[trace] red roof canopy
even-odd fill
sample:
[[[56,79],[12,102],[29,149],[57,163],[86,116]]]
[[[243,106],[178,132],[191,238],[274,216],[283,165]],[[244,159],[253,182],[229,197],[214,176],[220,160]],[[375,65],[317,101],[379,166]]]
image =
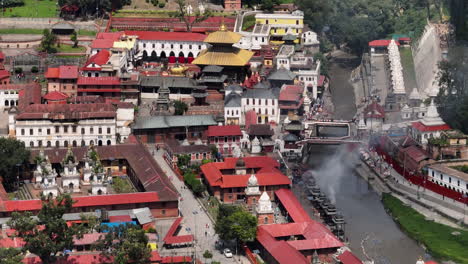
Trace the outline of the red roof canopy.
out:
[[[210,137],[229,136],[242,136],[242,133],[239,125],[225,125],[223,126],[210,126],[208,127],[207,136]]]
[[[187,42],[185,41],[203,42],[207,35],[198,33],[184,32],[172,32],[152,31],[125,31],[125,35],[137,35],[140,40],[150,40],[173,41],[182,41]]]
[[[342,254],[338,256],[338,259],[344,264],[362,264],[362,261],[355,256],[354,254],[347,250]]]
[[[425,132],[440,131],[450,130],[451,129],[449,125],[445,124],[441,125],[429,126],[425,125],[421,122],[413,122],[412,125],[413,128],[421,132]]]
[[[370,42],[369,41],[369,46],[372,47],[386,47],[390,44],[391,40],[374,40]],[[395,43],[399,46],[401,44],[398,42]]]
[[[193,235],[187,235],[177,236],[176,233],[177,229],[178,229],[183,218],[179,216],[173,223],[167,232],[165,237],[164,238],[164,243],[167,244],[180,244],[189,243],[193,242],[194,238]]]
[[[280,189],[275,192],[275,194],[278,199],[286,210],[294,222],[304,222],[311,221],[311,219],[307,212],[305,211],[293,193],[288,189]]]
[[[77,79],[78,77],[78,66],[72,65],[62,65],[64,66],[60,66],[57,68],[48,68],[45,77],[49,79],[53,78],[64,79]]]
[[[106,63],[109,59],[110,55],[111,55],[109,51],[105,49],[102,49],[97,53],[89,58],[87,62],[85,63],[86,67],[91,67],[93,66],[89,66],[94,63],[95,64],[100,66]]]
[[[10,75],[9,71],[5,70],[0,70],[0,80],[7,78],[11,77],[10,76]]]
[[[119,77],[90,77],[80,76],[79,78],[78,76],[78,80],[77,84],[80,85],[121,85]]]
[[[112,48],[115,40],[111,39],[94,39],[91,45],[92,50],[93,49],[108,49]]]
[[[120,38],[124,33],[125,32],[99,32],[96,37],[96,39],[109,39],[114,41],[118,41]]]
[[[43,98],[49,101],[56,101],[65,100],[69,97],[67,95],[61,92],[57,91],[52,91],[54,92],[47,93],[47,94],[43,96]]]
[[[144,203],[159,202],[159,197],[157,192],[140,192],[138,193],[118,194],[108,195],[92,196],[72,197],[75,202],[72,207],[76,208],[83,207],[91,207],[123,204]],[[38,199],[33,200],[14,200],[4,201],[5,211],[9,212],[18,211],[36,211],[41,209],[43,203]]]

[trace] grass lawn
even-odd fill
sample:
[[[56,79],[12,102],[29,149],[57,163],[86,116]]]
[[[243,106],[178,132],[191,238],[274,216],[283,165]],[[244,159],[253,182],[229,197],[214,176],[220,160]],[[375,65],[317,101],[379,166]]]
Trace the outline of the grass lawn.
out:
[[[77,32],[78,35],[81,36],[94,36],[96,35],[96,31],[84,30],[79,29]]]
[[[404,231],[412,238],[425,245],[431,254],[436,258],[440,260],[451,260],[460,263],[468,263],[468,231],[457,229],[424,219],[426,218],[413,209],[403,204],[400,200],[389,194],[384,194],[383,201],[385,207]],[[452,232],[459,232],[459,235],[453,235]]]
[[[401,62],[403,69],[403,76],[405,84],[406,87],[410,89],[410,91],[417,86],[415,70],[414,62],[413,60],[411,48],[407,47],[409,48],[401,48],[400,51]]]
[[[87,51],[85,47],[78,46],[77,48],[73,48],[73,46],[71,45],[61,44],[60,47],[55,47],[57,48],[57,52],[68,53],[79,53]]]
[[[42,1],[34,0],[24,0],[25,5],[17,7],[12,7],[10,13],[10,8],[7,8],[6,12],[4,13],[4,17],[31,17],[35,18],[46,17],[57,17],[56,6],[56,1],[46,0],[40,0]]]
[[[252,31],[255,24],[255,15],[250,15],[248,16],[244,16],[242,26],[242,30],[245,31],[251,27],[253,28],[248,31]]]

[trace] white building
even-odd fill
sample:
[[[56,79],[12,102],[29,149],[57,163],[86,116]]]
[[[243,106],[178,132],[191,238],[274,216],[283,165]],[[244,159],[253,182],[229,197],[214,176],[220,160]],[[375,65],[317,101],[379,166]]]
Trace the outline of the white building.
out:
[[[468,161],[464,161],[446,162],[440,162],[432,164],[428,166],[428,176],[429,180],[446,188],[468,195],[468,174],[454,168],[452,167],[461,166],[468,166]]]
[[[272,89],[248,89],[242,94],[241,105],[242,113],[241,120],[241,124],[245,124],[245,113],[252,110],[257,114],[257,124],[267,124],[270,122],[274,122],[279,123],[280,112],[279,110],[278,97],[273,93]]]
[[[318,60],[314,60],[313,56],[304,52],[296,52],[294,45],[282,45],[276,57],[276,65],[277,69],[285,69],[290,71],[296,74],[297,78],[312,94],[313,98],[317,98],[318,92],[318,84],[320,76],[320,70],[321,62]]]
[[[242,107],[241,103],[243,88],[237,84],[233,84],[226,87],[225,92],[224,112],[225,124],[228,125],[240,125],[242,118]]]
[[[269,38],[270,30],[271,26],[266,24],[255,24],[254,28],[251,32],[243,31],[239,32],[242,36],[241,40],[236,44],[234,45],[237,47],[242,49],[251,50],[260,50],[262,45],[263,46],[269,45],[270,36]]]
[[[19,93],[19,92],[24,86],[17,85],[13,84],[8,84],[6,85],[0,85],[0,109],[8,108],[9,107],[18,105]]]
[[[15,116],[13,110],[10,117],[9,129],[15,131],[16,138],[24,142],[26,146],[33,147],[50,147],[85,146],[93,144],[98,145],[113,145],[125,141],[131,131],[130,126],[134,118],[134,111],[133,104],[127,103],[119,103],[117,106],[112,104],[96,103],[98,104],[51,104],[36,104],[28,106]]]
[[[208,47],[206,43],[203,42],[206,37],[206,35],[198,33],[182,32],[166,32],[144,31],[125,31],[125,35],[134,35],[138,37],[137,45],[138,47],[138,54],[136,54],[136,58],[145,60],[145,58],[151,57],[154,59],[162,58],[177,57],[179,62],[183,62],[182,60],[189,62],[198,56],[200,52]]]

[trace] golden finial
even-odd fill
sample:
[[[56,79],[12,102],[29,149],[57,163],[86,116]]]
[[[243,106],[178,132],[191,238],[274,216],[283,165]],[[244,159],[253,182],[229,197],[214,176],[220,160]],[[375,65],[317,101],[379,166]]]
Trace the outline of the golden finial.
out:
[[[224,21],[224,16],[222,16],[221,19],[220,31],[227,31],[227,28]]]

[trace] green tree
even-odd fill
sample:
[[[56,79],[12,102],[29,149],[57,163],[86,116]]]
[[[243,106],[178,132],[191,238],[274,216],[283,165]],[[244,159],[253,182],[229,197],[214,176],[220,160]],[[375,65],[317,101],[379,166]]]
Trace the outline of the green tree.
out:
[[[175,115],[183,115],[188,109],[188,105],[184,102],[179,100],[175,100],[177,101],[174,101],[175,113]]]
[[[256,236],[257,224],[257,218],[248,212],[240,206],[230,205],[220,205],[218,214],[215,226],[215,230],[219,235],[221,239],[225,240],[229,240],[236,239],[237,241],[245,243],[254,240]]]
[[[0,248],[0,263],[5,264],[14,264],[21,263],[21,262],[23,259],[23,255],[21,251],[21,250],[14,248]]]
[[[273,12],[274,8],[274,6],[280,4],[280,1],[276,0],[263,0],[262,3],[262,9],[267,12]]]
[[[22,142],[12,138],[0,138],[0,174],[3,179],[3,185],[7,191],[13,191],[16,183],[18,174],[20,170],[23,166],[28,164],[30,156],[30,152],[25,147],[24,142]]]
[[[68,226],[66,221],[62,218],[65,213],[70,212],[73,202],[72,198],[67,194],[58,196],[55,200],[52,196],[45,197],[41,197],[42,203],[42,207],[37,216],[37,219],[33,218],[31,212],[20,213],[16,212],[12,213],[11,219],[7,224],[16,230],[18,236],[24,240],[25,244],[23,250],[28,251],[38,256],[44,264],[55,263],[59,257],[59,253],[63,253],[63,251],[72,249],[74,245],[74,238],[82,238],[83,234],[88,230],[84,225],[80,224]],[[43,230],[39,230],[39,226],[44,226]]]
[[[177,156],[178,160],[177,164],[180,169],[184,169],[187,168],[190,164],[191,156],[187,154],[181,154]]]
[[[94,248],[100,251],[103,256],[109,259],[113,258],[113,263],[117,264],[126,263],[132,263],[141,264],[150,263],[151,250],[148,246],[148,238],[145,234],[145,231],[138,226],[128,224],[126,225],[120,225],[103,229],[107,232],[105,236],[98,241],[94,246]]]
[[[132,187],[128,182],[128,181],[119,177],[114,177],[112,183],[112,187],[116,193],[130,193],[134,192],[133,188]]]
[[[57,40],[57,38],[55,34],[51,33],[49,29],[44,29],[43,31],[43,35],[42,40],[40,46],[40,50],[44,52],[53,53],[57,52],[56,48],[53,46],[56,44]]]
[[[209,250],[205,250],[204,254],[203,252],[203,257],[206,259],[210,259],[214,256],[213,255]]]
[[[189,13],[187,9],[187,5],[185,0],[176,0],[177,8],[177,12],[175,16],[185,23],[187,32],[191,32],[194,24],[201,22],[212,16],[211,10],[207,9],[206,9],[204,13],[201,13],[198,9],[190,14]]]
[[[78,46],[78,41],[77,32],[75,31],[74,30],[70,37],[70,39],[73,43],[73,48],[77,48]]]

